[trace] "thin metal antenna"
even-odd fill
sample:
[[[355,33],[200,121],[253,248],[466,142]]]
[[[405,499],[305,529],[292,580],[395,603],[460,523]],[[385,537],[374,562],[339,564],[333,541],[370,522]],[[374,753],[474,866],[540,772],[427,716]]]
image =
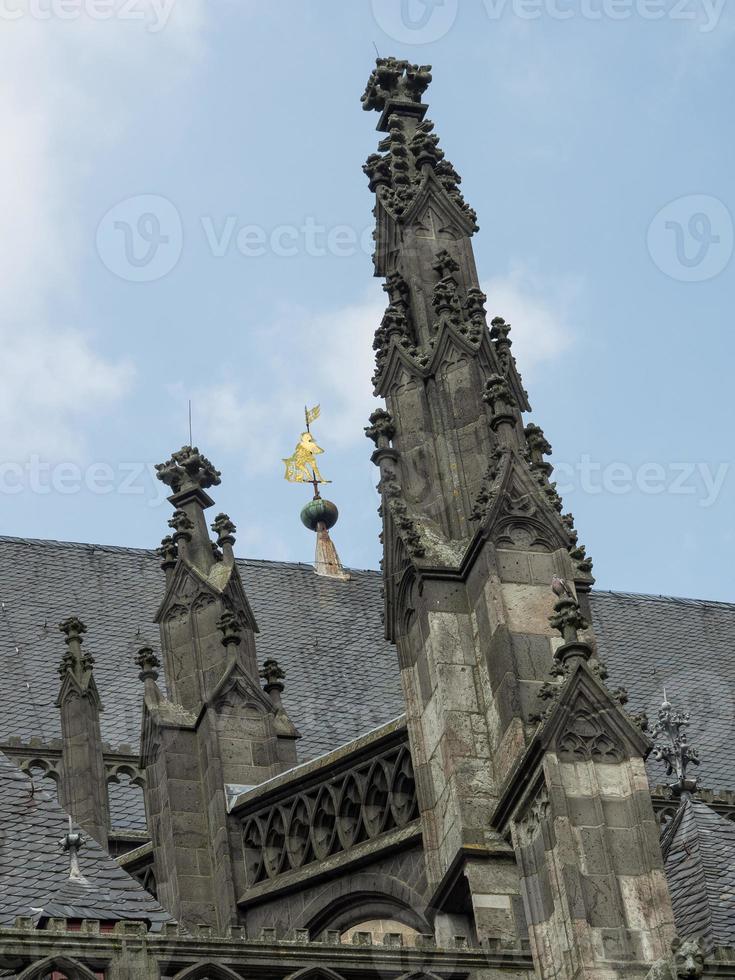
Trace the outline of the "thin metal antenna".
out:
[[[376,44],[374,40],[373,42],[372,42],[376,52],[377,57],[380,58],[380,55]]]
[[[188,414],[189,436],[189,446],[193,446],[192,427],[192,403],[190,398],[188,404]]]

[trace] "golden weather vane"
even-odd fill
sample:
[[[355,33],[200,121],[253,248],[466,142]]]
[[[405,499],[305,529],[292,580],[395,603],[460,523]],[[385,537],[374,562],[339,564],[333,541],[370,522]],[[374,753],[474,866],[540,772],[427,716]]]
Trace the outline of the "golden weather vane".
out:
[[[292,456],[283,459],[285,466],[285,479],[290,482],[299,483],[309,483],[313,485],[315,499],[320,498],[319,485],[332,482],[323,478],[321,474],[315,457],[325,451],[316,444],[311,433],[311,425],[320,415],[320,406],[317,405],[310,409],[305,407],[305,415],[306,431],[302,432],[298,443]]]

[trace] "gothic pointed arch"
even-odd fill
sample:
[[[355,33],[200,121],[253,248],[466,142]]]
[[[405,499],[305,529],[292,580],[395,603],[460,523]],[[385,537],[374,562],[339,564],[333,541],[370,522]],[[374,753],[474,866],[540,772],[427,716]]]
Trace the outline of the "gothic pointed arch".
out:
[[[434,932],[422,911],[425,904],[421,896],[408,885],[391,875],[377,874],[358,874],[343,882],[337,882],[305,907],[295,927],[308,929],[313,938],[319,937],[325,930],[337,930],[341,932],[360,922],[371,919],[393,919],[421,933]]]
[[[174,980],[242,980],[241,976],[227,966],[211,961],[201,961],[186,968],[175,975]]]
[[[75,960],[62,956],[48,958],[31,965],[18,975],[17,980],[44,980],[56,973],[60,973],[69,980],[97,980],[95,974],[88,968]]]
[[[300,970],[288,976],[285,980],[345,980],[338,972],[326,967],[308,967]]]

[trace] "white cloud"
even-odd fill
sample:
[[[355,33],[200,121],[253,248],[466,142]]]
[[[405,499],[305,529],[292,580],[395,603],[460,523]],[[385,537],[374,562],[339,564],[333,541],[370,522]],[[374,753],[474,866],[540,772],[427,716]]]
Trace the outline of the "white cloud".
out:
[[[253,342],[253,361],[257,366],[257,376],[248,379],[247,384],[227,378],[194,392],[195,439],[208,447],[241,454],[250,475],[269,471],[283,457],[290,454],[303,424],[304,404],[322,403],[323,413],[319,426],[319,437],[333,449],[344,448],[364,440],[363,429],[370,413],[378,404],[372,393],[371,378],[374,366],[372,339],[383,312],[384,300],[381,295],[332,312],[315,314],[296,308],[283,311],[274,323],[267,325]],[[184,394],[177,388],[172,392],[181,399]]]
[[[258,370],[246,382],[227,377],[194,392],[195,440],[216,450],[239,455],[250,476],[268,472],[291,451],[302,425],[304,403],[322,402],[323,415],[319,423],[319,437],[332,450],[361,444],[368,416],[378,403],[372,394],[371,378],[374,366],[372,339],[386,303],[382,295],[370,295],[360,302],[335,311],[313,314],[298,308],[283,311],[273,323],[264,326],[253,341],[252,359]],[[532,380],[535,371],[559,357],[574,340],[567,315],[577,287],[544,280],[517,265],[507,274],[484,282],[490,316],[503,315],[513,326],[514,351],[525,380]],[[180,403],[186,395],[178,387],[171,390]]]
[[[385,300],[382,294],[371,294],[362,301],[332,312],[312,313],[295,307],[281,312],[273,324],[264,325],[253,340],[253,360],[258,372],[244,382],[227,376],[194,392],[195,440],[210,448],[239,455],[250,476],[272,471],[275,463],[291,452],[302,423],[304,403],[322,402],[323,415],[319,423],[319,436],[332,450],[361,444],[368,416],[378,403],[372,393],[371,377],[375,366],[372,339],[383,312]],[[525,380],[532,381],[536,371],[561,356],[575,340],[568,314],[579,287],[575,283],[546,280],[515,264],[507,275],[492,278],[482,285],[488,297],[489,316],[501,315],[512,324],[513,350]],[[185,393],[176,386],[172,392],[180,403]]]
[[[51,461],[79,455],[84,444],[79,423],[95,418],[100,411],[112,405],[128,390],[133,374],[132,365],[126,362],[112,363],[99,356],[82,334],[72,330],[52,332],[42,327],[22,332],[0,327],[0,344],[2,348],[2,367],[0,371],[0,459],[21,461],[35,454]]]
[[[96,152],[121,140],[133,118],[138,98],[174,82],[199,57],[204,0],[137,0],[133,6],[114,0],[109,19],[89,17],[90,10],[106,10],[106,5],[82,0],[66,4],[6,4],[0,26],[0,121],[4,147],[0,162],[0,211],[4,219],[0,235],[0,338],[3,354],[0,364],[0,454],[15,457],[52,451],[58,456],[82,450],[81,419],[107,408],[124,395],[131,381],[131,365],[105,358],[97,351],[95,340],[58,323],[56,309],[73,305],[79,289],[79,244],[87,230],[79,228],[78,205],[85,182],[94,171]],[[72,19],[64,19],[63,11],[72,11]],[[141,16],[123,17],[125,10]]]
[[[541,367],[553,362],[570,347],[574,340],[574,332],[570,320],[570,312],[576,295],[580,288],[578,283],[546,279],[535,274],[518,264],[512,266],[508,274],[491,278],[483,283],[482,287],[488,297],[487,307],[489,318],[499,315],[512,325],[513,352],[524,380],[530,382]]]

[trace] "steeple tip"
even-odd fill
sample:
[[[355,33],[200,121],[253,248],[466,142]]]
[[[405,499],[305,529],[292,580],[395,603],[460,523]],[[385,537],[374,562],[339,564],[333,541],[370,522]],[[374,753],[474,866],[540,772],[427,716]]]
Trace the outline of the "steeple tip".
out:
[[[379,131],[389,132],[389,118],[393,112],[416,117],[422,120],[428,108],[421,98],[432,80],[431,65],[418,65],[393,57],[378,57],[361,99],[364,111],[376,110],[382,113],[377,127]]]

